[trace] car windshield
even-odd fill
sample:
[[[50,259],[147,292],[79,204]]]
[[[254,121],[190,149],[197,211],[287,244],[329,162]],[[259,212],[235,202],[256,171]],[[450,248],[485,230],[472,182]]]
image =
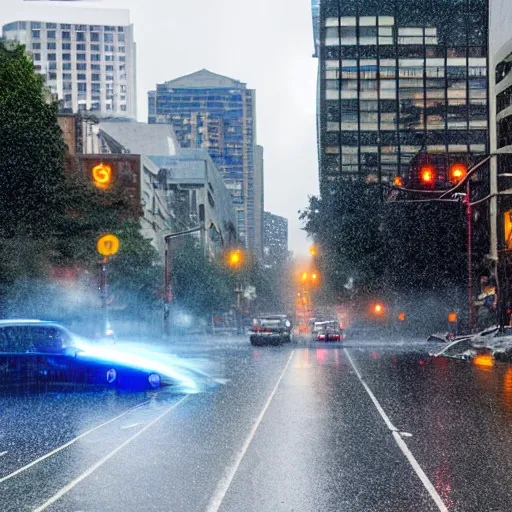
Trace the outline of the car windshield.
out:
[[[67,337],[60,331],[54,327],[26,326],[0,326],[0,352],[21,352],[40,351],[61,349]]]
[[[147,511],[208,512],[508,512],[512,505],[512,0],[0,0],[0,512]]]

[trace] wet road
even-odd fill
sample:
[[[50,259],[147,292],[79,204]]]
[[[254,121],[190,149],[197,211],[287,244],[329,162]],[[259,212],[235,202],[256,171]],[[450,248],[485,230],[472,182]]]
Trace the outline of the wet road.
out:
[[[392,342],[347,341],[345,345],[326,344],[252,348],[246,341],[220,339],[174,345],[172,350],[184,357],[208,359],[227,380],[225,384],[198,395],[174,395],[167,389],[148,394],[101,391],[0,395],[0,511],[176,511],[180,512],[353,511],[509,511],[512,507],[512,366],[430,359],[427,354],[432,345],[416,341]]]

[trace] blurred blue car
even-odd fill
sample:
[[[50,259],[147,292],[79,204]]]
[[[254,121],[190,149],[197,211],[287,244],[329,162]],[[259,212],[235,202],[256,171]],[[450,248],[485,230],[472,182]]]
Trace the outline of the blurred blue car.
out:
[[[146,390],[157,389],[163,384],[172,384],[173,380],[159,363],[141,355],[125,353],[93,343],[73,333],[63,326],[55,322],[35,320],[0,320],[0,386],[5,387],[36,386],[40,388],[53,384],[94,385],[130,390]]]

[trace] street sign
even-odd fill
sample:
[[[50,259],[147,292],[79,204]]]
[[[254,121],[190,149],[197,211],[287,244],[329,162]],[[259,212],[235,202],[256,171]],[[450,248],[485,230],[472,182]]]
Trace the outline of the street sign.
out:
[[[253,286],[247,286],[244,291],[244,297],[249,300],[253,300],[256,299],[256,288]]]
[[[101,255],[106,256],[111,256],[117,253],[119,249],[120,244],[119,240],[115,235],[111,234],[106,234],[99,238],[97,242],[97,250]]]

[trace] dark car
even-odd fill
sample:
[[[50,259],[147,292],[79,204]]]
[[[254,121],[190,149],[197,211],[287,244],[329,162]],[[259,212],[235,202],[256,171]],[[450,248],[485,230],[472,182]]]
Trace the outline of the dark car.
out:
[[[292,325],[291,321],[287,315],[263,315],[253,319],[251,330],[250,331],[250,341],[252,345],[261,345],[268,344],[277,345],[291,342],[291,337]]]
[[[327,342],[331,341],[335,342],[338,341],[342,341],[344,338],[344,331],[340,328],[340,324],[336,321],[323,321],[315,323],[314,329],[313,336],[314,341],[323,341]]]
[[[28,386],[35,385],[39,387],[53,384],[96,385],[139,390],[159,388],[162,382],[162,374],[151,367],[154,363],[141,356],[133,357],[85,340],[58,323],[38,320],[2,320],[0,324],[0,386]]]

